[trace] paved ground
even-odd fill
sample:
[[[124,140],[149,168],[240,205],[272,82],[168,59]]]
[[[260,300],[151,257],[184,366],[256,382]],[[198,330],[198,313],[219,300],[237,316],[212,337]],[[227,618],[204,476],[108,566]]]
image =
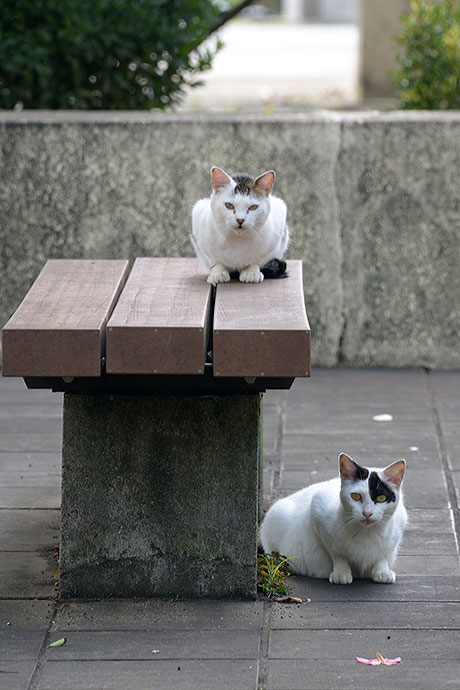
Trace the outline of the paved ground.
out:
[[[225,25],[219,34],[225,46],[216,54],[212,69],[199,77],[206,85],[191,90],[183,104],[184,110],[210,110],[214,109],[233,110],[244,108],[268,109],[312,107],[343,107],[356,104],[359,98],[358,87],[358,54],[359,34],[357,26],[350,24],[284,24],[280,22],[253,22],[237,20]]]
[[[380,370],[314,370],[312,380],[297,381],[290,392],[265,395],[265,490],[267,503],[277,496],[335,474],[337,453],[342,449],[363,463],[384,464],[404,456],[409,464],[405,495],[411,520],[397,566],[398,579],[395,585],[379,585],[363,580],[344,587],[300,577],[295,578],[295,593],[312,601],[298,605],[279,604],[261,600],[253,602],[166,602],[162,601],[57,603],[54,588],[59,512],[59,464],[61,399],[57,394],[26,390],[19,380],[0,380],[0,690],[86,690],[93,689],[228,690],[400,689],[437,690],[460,687],[460,572],[455,526],[459,527],[457,498],[460,487],[460,373]],[[391,668],[358,665],[355,656],[374,656],[377,650],[387,657],[402,656],[402,664]],[[374,423],[373,414],[391,412],[393,422]],[[48,649],[47,644],[65,635],[69,641],[62,648]]]

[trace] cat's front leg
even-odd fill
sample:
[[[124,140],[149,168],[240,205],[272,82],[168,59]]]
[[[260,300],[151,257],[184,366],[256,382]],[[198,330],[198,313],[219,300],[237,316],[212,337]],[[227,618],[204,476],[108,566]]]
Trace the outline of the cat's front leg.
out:
[[[347,560],[343,557],[336,554],[330,554],[333,562],[333,570],[329,576],[329,582],[332,584],[348,584],[352,583],[353,579],[351,568]]]
[[[264,281],[264,276],[260,270],[260,266],[257,264],[253,264],[240,271],[239,278],[240,282],[252,283],[256,283]]]
[[[372,569],[371,574],[371,579],[375,582],[379,583],[386,584],[394,583],[396,579],[396,575],[390,568],[388,562],[386,558],[382,558],[375,563]]]
[[[208,276],[207,282],[215,286],[219,283],[230,282],[230,275],[227,269],[223,264],[218,262],[212,266],[211,271]]]

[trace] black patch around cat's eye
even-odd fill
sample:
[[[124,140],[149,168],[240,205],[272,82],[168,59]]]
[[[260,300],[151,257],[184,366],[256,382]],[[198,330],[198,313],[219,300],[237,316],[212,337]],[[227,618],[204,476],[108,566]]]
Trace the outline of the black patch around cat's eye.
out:
[[[386,483],[382,481],[376,472],[371,472],[369,479],[369,491],[371,499],[375,504],[378,495],[385,495],[388,503],[395,502],[396,498],[395,494],[389,487]]]

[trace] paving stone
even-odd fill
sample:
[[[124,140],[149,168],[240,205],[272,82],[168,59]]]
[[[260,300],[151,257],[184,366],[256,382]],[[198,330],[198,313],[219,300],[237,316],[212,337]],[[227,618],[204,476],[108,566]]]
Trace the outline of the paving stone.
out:
[[[23,434],[35,434],[39,433],[45,436],[51,435],[55,436],[59,435],[62,424],[60,414],[56,414],[52,417],[46,416],[19,416],[13,413],[9,416],[0,415],[0,440],[6,432],[8,434],[14,433]]]
[[[31,598],[38,597],[53,598],[55,594],[52,574],[56,569],[56,565],[51,558],[36,552],[0,552],[0,598]]]
[[[37,473],[32,471],[24,470],[18,470],[14,471],[10,471],[0,472],[0,485],[2,488],[31,487],[37,488],[50,487],[60,487],[60,474],[56,473],[55,474],[42,472]]]
[[[328,662],[311,660],[277,660],[269,661],[268,690],[339,690],[388,690],[388,686],[395,690],[446,690],[451,689],[459,690],[460,662],[456,660],[447,662],[426,660],[404,661],[396,667],[372,667],[359,664],[354,660],[337,660]]]
[[[410,632],[398,630],[366,630],[364,621],[362,630],[275,630],[271,631],[269,654],[272,659],[349,660],[359,656],[367,658],[375,658],[376,650],[389,659],[400,656],[405,660],[458,660],[458,651],[460,644],[460,631],[432,630],[415,630]],[[376,616],[385,618],[385,607],[375,607]]]
[[[10,599],[11,600],[4,599],[0,601],[0,631],[7,627],[15,631],[20,630],[46,630],[54,613],[55,602],[50,600]],[[11,626],[6,625],[11,622]]]
[[[410,602],[400,602],[394,607],[385,607],[384,617],[376,617],[374,602],[363,602],[357,607],[356,602],[330,601],[316,602],[313,599],[312,603],[279,607],[275,607],[271,623],[271,629],[308,629],[312,630],[333,629],[390,629],[412,630],[417,629],[435,629],[460,630],[460,602],[449,602],[425,601],[422,606],[416,607]],[[395,585],[379,585],[383,588],[393,588]],[[349,585],[336,585],[341,589]]]
[[[424,555],[434,557],[446,555],[457,556],[457,543],[453,532],[448,525],[445,531],[428,532],[421,530],[412,529],[405,532],[399,554],[402,555]]]
[[[183,630],[259,630],[262,624],[262,616],[263,602],[223,601],[172,601],[158,600],[132,601],[115,600],[111,601],[77,602],[61,603],[56,615],[53,630],[67,631],[72,630],[166,630],[170,631]]]
[[[146,660],[179,659],[256,659],[259,651],[259,630],[215,630],[207,631],[196,629],[185,631],[156,630],[104,631],[73,631],[68,633],[66,645],[62,648],[48,649],[48,660],[121,660],[140,659]]]
[[[397,558],[395,566],[395,571],[397,575],[416,575],[447,576],[447,577],[460,575],[460,566],[459,559],[457,554],[451,555],[406,555],[402,552]]]
[[[460,415],[460,378],[457,372],[445,371],[432,371],[430,374],[430,384],[434,392],[438,412],[442,422],[451,421],[458,422]]]
[[[33,660],[37,658],[45,635],[45,631],[35,630],[18,630],[13,628],[13,626],[8,626],[8,628],[0,630],[0,660],[16,661]]]
[[[50,662],[46,664],[40,683],[40,690],[115,690],[134,687],[138,690],[151,690],[152,686],[165,690],[215,690],[255,690],[257,677],[257,659],[247,660],[183,660],[179,660],[125,661],[108,661],[88,662],[84,661]]]
[[[36,433],[16,432],[5,431],[0,433],[0,450],[5,451],[32,451],[57,452],[61,447],[61,433],[56,431],[49,434],[45,434],[38,431]]]
[[[59,474],[61,466],[61,453],[59,448],[59,452],[50,453],[28,452],[24,451],[20,452],[0,452],[0,478],[4,472],[13,471],[19,471],[50,474]]]
[[[0,690],[28,690],[29,686],[29,682],[35,666],[35,660],[17,661],[10,661],[3,658],[0,662]]]
[[[451,512],[449,508],[430,509],[431,508],[412,508],[408,507],[408,521],[406,531],[421,529],[432,532],[436,531],[445,532],[453,529],[453,522]]]
[[[7,508],[14,508],[18,509],[22,508],[57,509],[60,507],[61,498],[60,493],[60,483],[53,481],[53,486],[47,485],[40,487],[16,487],[0,488],[0,509]]]
[[[284,434],[282,441],[281,450],[283,459],[289,458],[293,455],[310,456],[321,458],[325,456],[331,459],[337,459],[340,452],[346,452],[359,463],[366,465],[372,464],[378,466],[381,462],[384,466],[402,457],[409,461],[412,456],[411,447],[418,447],[421,451],[420,459],[424,458],[424,464],[430,467],[438,465],[438,450],[435,436],[427,432],[422,422],[417,430],[409,429],[406,425],[396,433],[388,431],[377,431],[372,429],[367,431],[342,430],[332,429],[318,432],[317,426],[311,433],[295,434]]]
[[[460,576],[434,576],[402,575],[398,574],[396,582],[390,586],[381,586],[369,580],[355,580],[351,585],[343,586],[333,586],[325,579],[318,579],[299,576],[291,576],[289,580],[294,595],[305,599],[309,598],[314,602],[355,602],[360,605],[364,602],[420,602],[423,606],[427,601],[446,602],[460,602]],[[277,603],[277,609],[283,606]]]
[[[0,510],[0,542],[2,551],[14,551],[18,552],[29,551],[48,547],[55,544],[59,541],[59,511],[53,510],[32,510]]]

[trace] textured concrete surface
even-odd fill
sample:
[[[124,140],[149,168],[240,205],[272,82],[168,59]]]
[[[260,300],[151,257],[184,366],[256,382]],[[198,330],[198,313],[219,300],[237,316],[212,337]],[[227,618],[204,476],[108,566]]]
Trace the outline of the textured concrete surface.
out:
[[[256,597],[257,527],[260,462],[260,396],[176,397],[65,394],[64,398],[61,542],[61,592],[63,596],[102,597],[163,596],[192,597]]]
[[[457,540],[459,534],[460,444],[460,372],[434,372],[399,370],[315,369],[311,380],[298,380],[290,391],[270,392],[264,396],[264,481],[266,506],[278,496],[335,474],[338,452],[344,449],[359,461],[384,465],[402,456],[409,462],[404,494],[409,514],[409,525],[396,564],[397,582],[386,587],[364,579],[349,586],[331,586],[327,581],[292,577],[293,593],[311,602],[297,605],[272,602],[262,597],[255,601],[215,601],[134,600],[58,601],[54,585],[58,580],[57,524],[59,511],[61,396],[47,391],[27,391],[18,379],[0,379],[0,690],[75,690],[137,688],[185,689],[274,690],[386,689],[441,690],[459,687],[460,575]],[[377,651],[388,657],[402,656],[402,663],[392,668],[373,668],[357,664],[355,656],[374,657]],[[385,412],[393,414],[393,422],[377,423],[371,417]],[[48,648],[48,643],[67,637],[64,647]],[[43,440],[52,433],[52,442]]]
[[[193,254],[189,240],[191,208],[195,200],[209,193],[209,170],[214,163],[231,171],[245,169],[255,174],[271,167],[278,172],[276,192],[286,200],[292,237],[289,257],[303,259],[306,303],[312,329],[312,356],[314,365],[360,365],[460,367],[460,351],[457,340],[460,301],[458,171],[460,120],[459,113],[322,113],[269,116],[202,116],[129,113],[54,113],[30,112],[0,112],[0,179],[0,235],[3,269],[0,273],[0,321],[4,323],[16,307],[48,257],[112,258]]]

